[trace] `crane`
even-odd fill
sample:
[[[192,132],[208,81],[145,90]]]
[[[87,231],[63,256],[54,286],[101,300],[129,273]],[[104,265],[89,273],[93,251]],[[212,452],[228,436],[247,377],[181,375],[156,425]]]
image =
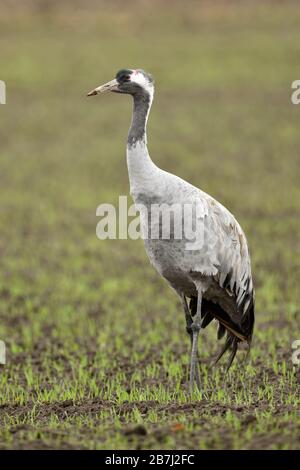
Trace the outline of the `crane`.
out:
[[[145,248],[150,261],[158,272],[169,284],[180,297],[186,321],[186,328],[191,340],[191,353],[189,382],[192,391],[195,383],[200,390],[201,385],[198,356],[198,333],[214,320],[218,323],[217,339],[222,339],[226,332],[226,339],[216,362],[229,350],[228,370],[234,360],[239,342],[246,342],[250,348],[254,324],[254,291],[252,278],[250,257],[245,234],[232,214],[222,205],[209,195],[177,176],[161,169],[154,164],[148,152],[146,130],[148,118],[154,95],[154,80],[151,75],[140,69],[121,69],[114,79],[90,91],[87,96],[91,96],[108,92],[127,94],[133,97],[133,113],[127,141],[127,162],[130,185],[130,193],[136,206],[142,205],[148,209],[147,216],[141,216],[141,230],[144,235]],[[171,205],[183,208],[188,205],[193,209],[188,212],[182,210],[178,220],[178,211],[173,213],[173,227],[168,238],[161,236],[162,223],[161,219],[155,221],[160,236],[153,237],[149,236],[149,226],[153,220],[151,209],[155,205],[162,207],[162,217]],[[191,249],[190,236],[174,237],[175,219],[184,224],[188,222],[201,229],[201,238],[195,232],[196,242]]]

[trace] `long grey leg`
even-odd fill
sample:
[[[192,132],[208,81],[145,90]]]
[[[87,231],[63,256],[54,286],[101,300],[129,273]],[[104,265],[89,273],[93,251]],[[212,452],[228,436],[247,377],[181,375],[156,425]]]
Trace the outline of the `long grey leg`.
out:
[[[186,298],[184,294],[181,294],[182,305],[183,305],[185,315],[186,325],[186,329],[189,335],[191,335],[191,326],[193,322],[192,316],[191,316],[189,308],[187,303]]]
[[[191,349],[193,346],[193,330],[192,332],[193,319],[190,313],[190,311],[184,294],[182,294],[181,297],[182,302],[185,314],[186,324],[186,330],[190,337],[191,343]],[[200,387],[199,366],[197,351],[196,353],[196,363],[195,370],[196,382],[199,389]]]
[[[197,386],[200,390],[200,385],[199,374],[197,374],[198,358],[198,340],[199,332],[201,328],[202,324],[201,312],[202,296],[202,292],[198,289],[197,310],[195,317],[194,315],[192,326],[191,324],[192,336],[192,349],[191,354],[190,377],[190,386],[191,392],[194,388],[194,382],[196,381]]]

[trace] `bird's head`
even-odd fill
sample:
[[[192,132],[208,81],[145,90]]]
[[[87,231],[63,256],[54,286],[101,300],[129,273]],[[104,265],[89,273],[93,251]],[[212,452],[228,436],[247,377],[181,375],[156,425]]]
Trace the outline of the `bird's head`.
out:
[[[99,86],[88,93],[87,96],[91,96],[103,93],[108,91],[113,92],[127,94],[131,94],[132,96],[145,95],[145,94],[152,98],[154,90],[154,81],[152,76],[144,71],[140,69],[122,69],[116,74],[116,78],[104,84]]]

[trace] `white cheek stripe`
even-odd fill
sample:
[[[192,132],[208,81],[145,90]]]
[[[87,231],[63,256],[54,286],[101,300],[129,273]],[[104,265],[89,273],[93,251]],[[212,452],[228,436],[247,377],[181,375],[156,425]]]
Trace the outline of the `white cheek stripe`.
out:
[[[132,75],[134,75],[132,82],[139,84],[142,87],[149,93],[151,98],[153,97],[153,85],[150,83],[148,81],[142,73],[134,69]]]

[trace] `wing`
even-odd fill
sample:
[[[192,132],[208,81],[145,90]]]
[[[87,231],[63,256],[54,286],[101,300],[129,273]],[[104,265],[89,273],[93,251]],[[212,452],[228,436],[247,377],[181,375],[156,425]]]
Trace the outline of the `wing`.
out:
[[[212,198],[208,198],[208,214],[209,236],[215,240],[213,241],[215,256],[214,265],[218,271],[214,276],[216,281],[234,303],[236,308],[236,316],[240,330],[247,338],[251,338],[254,324],[254,292],[251,271],[251,262],[246,238],[244,233],[240,226],[232,214],[223,206]]]

